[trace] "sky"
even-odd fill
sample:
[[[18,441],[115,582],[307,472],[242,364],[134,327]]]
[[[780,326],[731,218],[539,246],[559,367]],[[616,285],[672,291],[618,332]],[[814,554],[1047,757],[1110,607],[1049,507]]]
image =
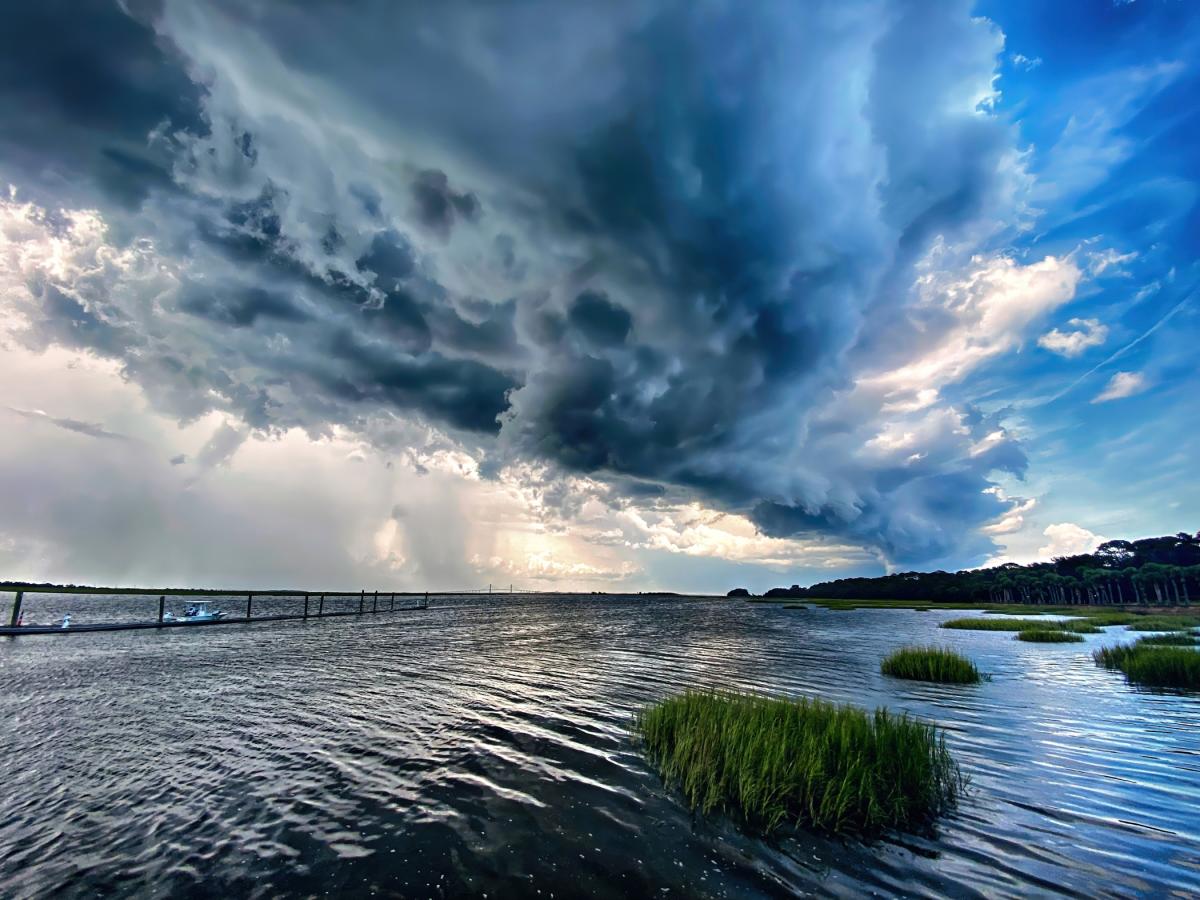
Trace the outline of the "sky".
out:
[[[721,592],[916,569],[957,569],[1087,551],[1103,540],[1197,530],[1200,398],[1200,10],[1185,0],[690,2],[642,0],[411,4],[266,0],[46,0],[5,10],[0,44],[0,578],[133,585],[449,590],[483,588]]]

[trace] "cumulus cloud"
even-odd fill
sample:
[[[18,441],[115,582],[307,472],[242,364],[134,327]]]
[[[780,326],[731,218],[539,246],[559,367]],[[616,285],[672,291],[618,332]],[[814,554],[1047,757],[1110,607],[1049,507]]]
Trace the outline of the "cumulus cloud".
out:
[[[1143,373],[1120,371],[1113,375],[1105,387],[1091,402],[1095,404],[1126,398],[1143,392],[1151,386]]]
[[[1102,345],[1106,341],[1109,329],[1097,319],[1071,318],[1066,324],[1066,330],[1054,329],[1042,335],[1038,340],[1038,345],[1050,351],[1069,358],[1078,357],[1089,348]]]
[[[1027,180],[1012,126],[990,111],[1003,36],[965,0],[925,6],[879,0],[868,15],[839,3],[699,5],[678,2],[414,7],[391,3],[257,5],[167,2],[46,23],[33,12],[14,18],[2,92],[24,152],[4,155],[0,173],[22,191],[3,206],[3,276],[26,348],[67,347],[111,361],[163,413],[189,423],[217,413],[228,421],[193,457],[202,468],[228,459],[252,435],[351,433],[397,456],[466,453],[484,479],[502,480],[535,461],[556,479],[594,478],[611,508],[652,495],[736,517],[764,535],[650,523],[673,546],[715,546],[782,559],[777,541],[798,537],[868,547],[896,564],[980,558],[992,545],[978,530],[1013,505],[988,489],[993,471],[1023,472],[1026,459],[1001,418],[944,398],[943,390],[1020,344],[1047,314],[1073,297],[1082,272],[1070,257],[1025,262],[986,247],[998,224],[1019,216]],[[80,48],[100,76],[104,103],[83,104],[75,57],[44,53],[47,42]],[[23,64],[38,66],[36,122],[29,116]],[[544,503],[568,502],[569,491],[545,490]]]
[[[1043,560],[1050,560],[1057,557],[1092,553],[1098,545],[1106,541],[1107,539],[1073,523],[1065,522],[1048,525],[1043,533],[1049,542],[1038,549],[1038,557]]]

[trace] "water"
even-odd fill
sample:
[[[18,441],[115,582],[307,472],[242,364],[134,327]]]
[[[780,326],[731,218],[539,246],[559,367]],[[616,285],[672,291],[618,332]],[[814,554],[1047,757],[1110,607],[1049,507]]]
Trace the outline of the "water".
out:
[[[430,610],[369,618],[0,640],[0,896],[261,896],[718,897],[814,895],[1153,895],[1200,892],[1200,698],[1136,692],[1089,660],[1092,647],[1126,636],[1118,627],[1074,645],[1023,644],[1009,634],[936,630],[954,612],[785,610],[764,604],[673,599],[504,597],[437,601]],[[630,717],[641,704],[676,689],[697,684],[803,694],[910,711],[946,726],[953,751],[972,781],[970,795],[932,836],[903,836],[867,844],[794,834],[767,842],[741,833],[727,821],[695,821],[645,765],[629,735]],[[894,681],[878,674],[879,657],[899,643],[936,641],[963,649],[994,677],[989,684],[955,687]],[[127,600],[41,598],[53,613],[123,603]]]

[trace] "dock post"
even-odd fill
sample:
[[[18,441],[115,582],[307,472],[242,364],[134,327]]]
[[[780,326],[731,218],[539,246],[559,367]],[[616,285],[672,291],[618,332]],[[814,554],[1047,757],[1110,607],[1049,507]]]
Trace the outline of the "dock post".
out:
[[[249,620],[252,615],[252,602],[253,594],[249,593],[247,596],[246,619]]]
[[[365,590],[360,590],[360,598],[359,615],[363,614],[364,610],[365,598]]]
[[[304,609],[303,618],[307,619],[309,616],[309,594],[305,592],[304,599]]]
[[[429,596],[428,590],[425,594],[423,605],[422,607],[423,609],[428,608]]]
[[[373,613],[378,613],[378,591],[375,591],[373,595]]]
[[[160,595],[158,606],[158,622],[160,626],[163,623],[165,610],[165,595]]]
[[[323,616],[323,608],[325,599],[325,595],[321,594],[319,598],[319,602],[318,617]]]
[[[10,627],[16,627],[20,624],[21,618],[21,611],[23,599],[23,591],[16,591],[11,614]]]
[[[389,611],[394,611],[395,593],[393,592],[390,596],[390,602]]]

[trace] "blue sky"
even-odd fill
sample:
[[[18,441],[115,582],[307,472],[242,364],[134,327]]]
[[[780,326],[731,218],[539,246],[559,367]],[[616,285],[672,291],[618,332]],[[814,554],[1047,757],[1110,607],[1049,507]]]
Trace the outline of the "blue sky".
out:
[[[0,531],[0,569],[10,577],[84,582],[459,588],[506,582],[528,587],[725,591],[914,568],[959,568],[1088,550],[1102,539],[1195,530],[1200,257],[1199,13],[1179,0],[919,4],[905,0],[814,3],[453,4],[420,10],[372,0],[326,5],[92,1],[13,13],[0,43],[0,182],[0,328],[4,345],[0,488],[21,524]]]
[[[1106,340],[1069,357],[1032,345],[993,372],[997,393],[1016,408],[1030,430],[1031,466],[1023,492],[1039,495],[1044,518],[1085,523],[1090,530],[1111,537],[1193,530],[1198,490],[1186,473],[1198,447],[1194,424],[1198,409],[1196,343],[1200,330],[1200,310],[1195,293],[1200,277],[1200,206],[1197,202],[1200,74],[1194,64],[1199,33],[1195,11],[1182,2],[984,4],[978,8],[1006,32],[1006,59],[1001,71],[999,112],[1013,116],[1031,150],[1030,172],[1044,183],[1045,211],[1030,235],[1012,241],[1018,253],[1110,253],[1124,258],[1101,271],[1049,323],[1063,332],[1080,331],[1072,319],[1094,319],[1107,329]],[[1128,373],[1137,393],[1125,398],[1096,402],[1117,373]]]

